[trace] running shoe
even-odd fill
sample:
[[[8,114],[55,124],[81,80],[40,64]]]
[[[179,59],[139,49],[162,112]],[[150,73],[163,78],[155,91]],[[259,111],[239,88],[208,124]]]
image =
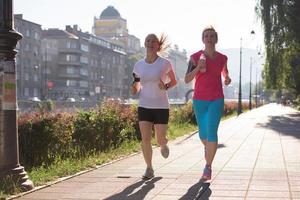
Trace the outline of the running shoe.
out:
[[[146,168],[146,170],[143,176],[142,177],[142,178],[147,180],[153,178],[154,176],[154,170],[151,168]]]
[[[168,158],[169,154],[169,147],[166,145],[161,146],[161,147],[160,151],[161,149],[161,154],[164,158]]]

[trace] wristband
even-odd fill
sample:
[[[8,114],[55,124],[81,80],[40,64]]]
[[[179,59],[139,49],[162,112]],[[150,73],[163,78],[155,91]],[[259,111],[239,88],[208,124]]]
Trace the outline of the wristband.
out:
[[[134,78],[134,82],[140,82],[140,78]]]
[[[138,82],[140,82],[140,78],[138,77],[137,76],[134,72],[133,74],[133,79],[134,77],[133,83]]]

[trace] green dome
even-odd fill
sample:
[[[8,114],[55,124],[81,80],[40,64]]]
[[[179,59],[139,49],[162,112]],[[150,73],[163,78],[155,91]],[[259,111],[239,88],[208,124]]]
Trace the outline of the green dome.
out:
[[[103,10],[100,16],[100,19],[112,19],[121,17],[119,12],[112,6],[108,6],[107,8]]]

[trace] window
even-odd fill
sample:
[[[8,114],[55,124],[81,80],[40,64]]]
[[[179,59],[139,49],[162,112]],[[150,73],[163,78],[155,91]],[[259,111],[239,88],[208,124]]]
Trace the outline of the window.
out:
[[[34,56],[38,56],[39,54],[38,47],[36,46],[35,45],[33,49],[34,55]]]
[[[34,38],[37,40],[39,40],[39,35],[36,31],[34,34]]]
[[[86,81],[80,81],[79,83],[80,87],[88,87],[88,82]]]
[[[48,67],[46,70],[46,74],[51,74],[51,71]]]
[[[72,49],[76,49],[77,46],[76,43],[68,41],[66,45],[68,47],[66,48]]]
[[[66,82],[66,86],[76,86],[77,85],[77,81],[75,80],[67,80]]]
[[[27,29],[25,35],[28,37],[30,37],[30,30]]]
[[[66,57],[66,61],[71,61],[75,62],[76,60],[76,56],[74,55],[67,54]]]
[[[29,79],[29,74],[27,73],[25,73],[25,80],[28,81]]]
[[[89,50],[89,46],[85,44],[81,44],[81,46],[80,47],[82,51],[88,52]]]
[[[80,70],[80,74],[86,76],[88,75],[88,70],[86,69],[81,68]]]
[[[72,67],[67,67],[66,71],[68,75],[69,74],[75,74],[75,69]]]
[[[31,45],[27,44],[25,46],[25,51],[29,51],[30,50],[30,46]]]
[[[45,54],[44,56],[44,60],[47,61],[51,61],[52,60],[52,56],[48,54]]]
[[[24,96],[27,96],[25,97],[29,96],[29,88],[24,88]]]
[[[33,78],[36,83],[38,81],[38,77],[37,74],[34,74]]]
[[[80,58],[80,62],[87,64],[88,64],[88,57],[84,56],[81,56]]]
[[[32,96],[37,97],[38,95],[38,89],[36,88],[35,87],[33,91],[34,95]]]

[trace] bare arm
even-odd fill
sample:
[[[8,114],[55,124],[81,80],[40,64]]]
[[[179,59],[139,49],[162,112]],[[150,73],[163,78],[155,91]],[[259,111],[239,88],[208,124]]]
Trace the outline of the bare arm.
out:
[[[138,93],[139,92],[141,87],[140,86],[140,82],[134,82],[132,85],[131,89],[131,93],[134,95]]]
[[[199,65],[196,66],[195,61],[191,58],[188,64],[188,68],[186,73],[184,81],[186,82],[184,83],[188,83],[192,81],[198,72],[199,70]]]
[[[177,83],[176,76],[174,70],[173,69],[169,72],[167,73],[169,74],[167,74],[170,79],[170,80],[169,84],[168,82],[169,88],[174,87]]]
[[[170,88],[175,86],[177,83],[176,76],[174,71],[172,67],[172,71],[171,69],[167,74],[168,78],[169,76],[170,81],[166,84],[163,83],[163,81],[160,81],[159,86],[160,89],[164,89],[166,90]]]
[[[231,77],[230,79],[229,74],[227,66],[227,61],[224,65],[222,72],[222,74],[224,78],[224,83],[225,85],[229,85],[231,82]]]

